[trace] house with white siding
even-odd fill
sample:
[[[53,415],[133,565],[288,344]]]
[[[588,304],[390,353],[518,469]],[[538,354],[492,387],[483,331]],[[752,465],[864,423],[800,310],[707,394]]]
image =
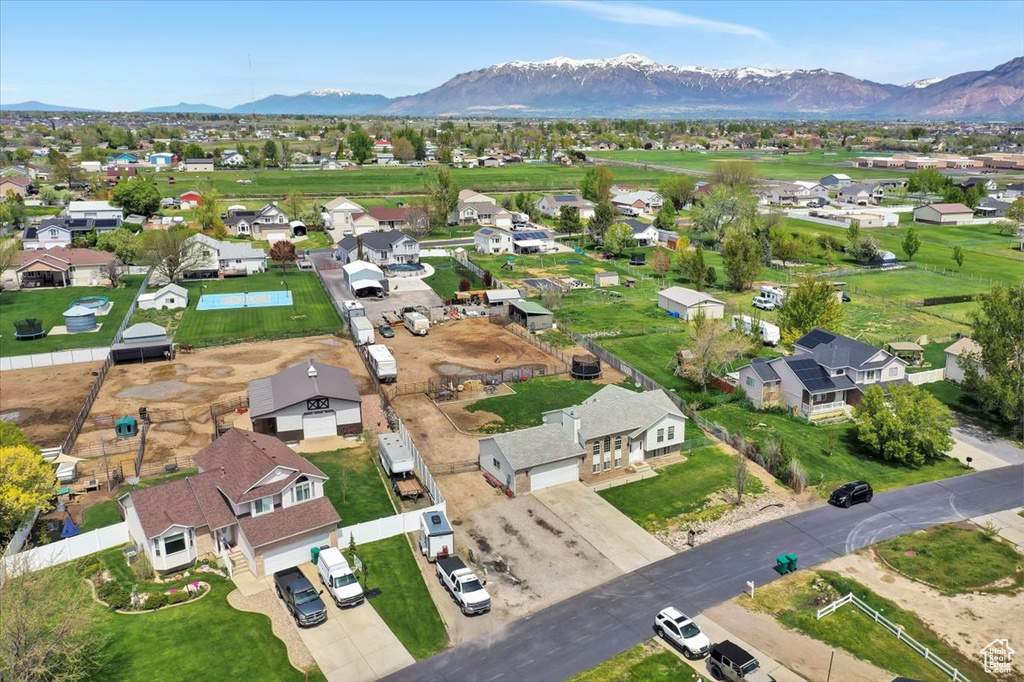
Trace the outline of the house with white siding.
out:
[[[348,370],[310,360],[290,367],[272,376],[251,381],[248,390],[249,410],[254,432],[273,436],[285,442],[297,442],[315,438],[359,434],[362,430],[361,399],[357,387]]]

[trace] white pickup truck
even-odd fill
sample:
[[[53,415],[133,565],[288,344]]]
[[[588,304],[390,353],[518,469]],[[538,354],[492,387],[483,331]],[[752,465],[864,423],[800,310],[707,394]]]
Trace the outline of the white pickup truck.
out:
[[[451,594],[454,600],[458,603],[463,614],[470,615],[489,611],[491,607],[491,599],[482,582],[466,565],[459,557],[438,558],[436,563],[438,579]]]
[[[341,551],[337,548],[331,547],[320,551],[317,562],[317,566],[320,579],[339,607],[356,606],[364,601],[364,591],[357,578]]]

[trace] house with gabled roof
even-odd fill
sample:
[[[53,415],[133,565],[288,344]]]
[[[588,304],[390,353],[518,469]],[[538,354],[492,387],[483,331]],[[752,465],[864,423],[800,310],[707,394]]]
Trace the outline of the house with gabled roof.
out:
[[[103,268],[116,259],[114,254],[90,249],[55,246],[51,248],[19,252],[14,266],[3,273],[3,286],[12,285],[16,287],[27,288],[58,286],[90,286],[105,285],[110,282]]]
[[[313,438],[359,434],[362,430],[361,399],[358,389],[348,370],[311,360],[290,367],[272,376],[253,380],[248,387],[249,410],[254,432],[273,436],[285,442],[297,442]]]
[[[361,205],[354,201],[343,196],[339,196],[326,204],[323,209],[323,213],[325,217],[325,223],[329,229],[340,229],[349,233],[353,228],[353,215],[359,213],[365,213],[366,209]]]
[[[352,213],[352,227],[355,235],[363,235],[367,233],[401,229],[407,226],[409,219],[409,209],[405,207],[394,207],[376,206],[363,213]]]
[[[355,236],[347,236],[337,243],[337,251],[339,259],[344,263],[351,263],[357,260],[363,260],[382,268],[392,264],[405,263],[419,263],[419,244],[417,240],[397,230],[382,232],[368,232],[360,237],[362,241],[362,258],[359,257],[359,239]]]
[[[544,216],[550,218],[557,218],[560,214],[561,206],[568,206],[577,210],[580,219],[589,220],[594,216],[595,203],[576,195],[549,195],[543,197],[536,202],[536,206],[539,212]]]
[[[685,440],[686,418],[664,391],[635,392],[609,384],[579,405],[543,413],[541,426],[490,436],[479,441],[480,468],[516,495],[579,480],[589,482],[650,459],[677,453]]]
[[[285,232],[291,236],[290,219],[287,213],[274,202],[266,204],[256,211],[239,209],[229,211],[224,223],[230,233],[239,236],[249,236],[255,238],[265,238],[268,231]],[[185,202],[185,194],[181,199]]]
[[[905,370],[907,362],[886,351],[860,341],[816,327],[794,343],[794,354],[778,358],[757,358],[738,371],[740,384],[754,408],[786,407],[798,415],[813,421],[850,416],[852,408],[859,405],[865,391],[872,385],[886,386],[906,381]]]
[[[629,209],[640,212],[652,213],[661,209],[664,203],[664,199],[659,193],[645,190],[639,190],[637,191],[625,192],[612,196],[611,202],[620,212],[624,212],[623,209]]]
[[[184,274],[194,277],[228,275],[245,275],[254,274],[266,271],[267,253],[245,242],[220,241],[202,233],[198,233],[190,238],[201,243],[203,250],[203,259],[194,269]]]
[[[60,220],[49,222],[45,225],[26,227],[22,233],[22,248],[27,251],[57,247],[69,247],[73,240],[72,231]]]
[[[118,498],[135,551],[144,552],[156,571],[166,573],[189,566],[200,558],[220,556],[229,558],[233,573],[248,570],[258,578],[309,560],[310,548],[324,545],[337,546],[337,528],[340,517],[323,490],[328,477],[318,468],[275,437],[232,428],[194,456],[199,473],[161,484],[132,491]]]

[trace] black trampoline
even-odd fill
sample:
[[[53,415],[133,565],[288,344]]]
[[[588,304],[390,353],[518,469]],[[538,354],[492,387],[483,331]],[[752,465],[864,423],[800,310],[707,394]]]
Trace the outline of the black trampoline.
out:
[[[589,354],[581,354],[579,355],[573,355],[570,373],[571,377],[576,379],[589,380],[600,378],[602,374],[601,361],[596,357]]]
[[[42,320],[36,317],[13,322],[16,330],[15,340],[32,340],[42,338],[46,336],[46,332],[43,328]]]

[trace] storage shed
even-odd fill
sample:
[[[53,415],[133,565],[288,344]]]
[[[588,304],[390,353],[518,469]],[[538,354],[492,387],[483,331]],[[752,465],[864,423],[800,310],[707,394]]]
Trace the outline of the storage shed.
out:
[[[114,362],[118,364],[137,361],[173,359],[173,341],[167,335],[165,328],[150,322],[133,324],[122,333],[121,341],[112,345],[111,350]]]
[[[139,295],[137,301],[138,308],[143,309],[173,309],[186,308],[188,304],[188,291],[183,287],[176,284],[170,283],[157,290]]]
[[[347,287],[355,296],[377,295],[387,291],[385,276],[381,268],[371,263],[363,261],[354,261],[343,266],[344,280]]]
[[[725,305],[722,301],[711,296],[707,293],[676,286],[661,291],[658,295],[658,305],[663,309],[678,316],[682,321],[690,321],[694,319],[699,311],[703,311],[707,319],[722,319],[724,315]]]
[[[487,305],[494,306],[502,305],[509,302],[522,300],[522,296],[518,289],[494,289],[494,290],[485,290],[484,295]]]
[[[619,274],[616,272],[597,272],[594,276],[594,285],[598,287],[615,286],[619,284]]]
[[[913,212],[914,221],[942,225],[952,225],[970,223],[974,217],[974,211],[962,203],[936,203],[915,208]]]
[[[551,329],[554,325],[553,313],[535,302],[518,300],[509,302],[509,316],[512,321],[521,325],[533,332]]]

